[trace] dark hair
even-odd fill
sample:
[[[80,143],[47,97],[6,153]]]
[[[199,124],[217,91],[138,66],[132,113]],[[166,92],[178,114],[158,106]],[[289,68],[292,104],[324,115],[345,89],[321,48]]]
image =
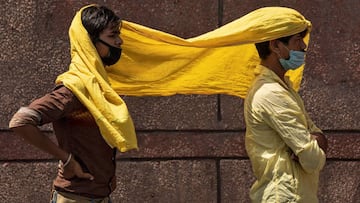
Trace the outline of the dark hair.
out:
[[[269,41],[264,41],[266,42],[255,43],[256,48],[258,52],[260,58],[262,59],[266,59],[268,55],[270,55],[271,52],[269,46]],[[288,44],[291,37],[295,35],[290,35],[292,36],[288,36],[276,39],[282,42],[287,45]],[[301,37],[304,38],[308,31],[307,29],[303,31],[300,34]]]
[[[82,23],[85,28],[87,31],[92,41],[94,42],[99,38],[100,32],[101,32],[110,24],[118,25],[120,23],[121,19],[111,10],[104,6],[95,5],[86,8],[82,11],[81,16]]]

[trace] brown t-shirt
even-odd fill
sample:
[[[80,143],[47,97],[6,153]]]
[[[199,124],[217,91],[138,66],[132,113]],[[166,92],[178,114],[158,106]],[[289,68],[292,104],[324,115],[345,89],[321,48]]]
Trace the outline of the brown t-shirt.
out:
[[[57,176],[54,181],[54,186],[56,190],[69,192],[93,198],[99,198],[108,196],[114,190],[116,185],[115,174],[115,155],[116,151],[107,144],[100,133],[99,129],[90,113],[80,102],[72,92],[62,85],[57,87],[50,93],[32,102],[28,107],[39,113],[41,117],[41,121],[37,122],[39,126],[48,123],[52,123],[55,134],[60,148],[72,154],[75,159],[80,163],[84,172],[88,172],[94,176],[94,180],[82,179],[78,178],[66,179]],[[32,118],[25,118],[29,120]],[[34,121],[29,123],[34,123]]]

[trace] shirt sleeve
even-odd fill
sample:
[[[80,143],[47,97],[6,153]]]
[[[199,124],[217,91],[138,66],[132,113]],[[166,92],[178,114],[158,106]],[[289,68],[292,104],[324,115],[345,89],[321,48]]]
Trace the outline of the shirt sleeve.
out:
[[[310,133],[323,133],[321,129],[317,127],[309,116],[307,112],[305,114],[307,120],[308,126],[308,130],[309,128]]]
[[[10,129],[21,126],[30,124],[35,126],[39,124],[41,120],[41,117],[39,113],[34,110],[27,107],[21,107],[12,118],[10,121],[9,126]]]
[[[27,107],[21,107],[14,115],[10,121],[9,128],[19,127],[25,125],[41,125],[52,122],[56,120],[60,119],[71,112],[76,107],[79,102],[71,91],[64,86],[60,86],[56,87],[53,91],[34,101]]]
[[[305,110],[301,109],[296,100],[291,94],[285,90],[279,90],[273,91],[265,97],[263,97],[262,105],[263,107],[263,117],[265,122],[278,133],[289,148],[299,157],[299,161],[302,167],[306,172],[311,173],[321,170],[325,163],[325,154],[318,145],[316,140],[311,137],[307,117]]]

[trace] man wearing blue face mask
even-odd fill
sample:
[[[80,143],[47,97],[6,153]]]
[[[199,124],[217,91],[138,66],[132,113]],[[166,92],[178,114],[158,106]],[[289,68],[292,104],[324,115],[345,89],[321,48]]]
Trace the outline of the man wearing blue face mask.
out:
[[[251,162],[256,179],[250,191],[250,196],[253,202],[310,202],[314,203],[318,202],[317,195],[319,173],[325,163],[326,157],[327,141],[321,130],[314,124],[307,114],[302,100],[285,74],[289,70],[295,70],[305,63],[306,45],[304,39],[308,30],[304,30],[303,32],[273,40],[255,44],[261,60],[259,67],[260,71],[250,89],[245,99],[244,110],[246,129],[245,143],[247,152]]]

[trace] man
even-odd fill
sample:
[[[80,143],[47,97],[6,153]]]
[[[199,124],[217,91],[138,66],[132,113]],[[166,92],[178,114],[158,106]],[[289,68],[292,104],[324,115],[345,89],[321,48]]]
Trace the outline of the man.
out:
[[[125,105],[116,93],[112,91],[107,81],[105,67],[115,64],[120,59],[122,41],[119,36],[119,29],[121,25],[121,19],[105,6],[91,5],[81,9],[74,18],[69,30],[71,46],[71,56],[72,60],[68,71],[57,78],[57,86],[52,92],[34,101],[27,107],[23,107],[15,114],[10,122],[9,127],[31,144],[59,159],[58,174],[53,183],[52,202],[110,202],[109,196],[116,186],[115,167],[115,161],[116,147],[122,151],[136,148],[136,140],[133,126]],[[42,125],[51,122],[59,145],[54,144],[48,137],[44,136],[37,126]],[[117,135],[118,131],[124,132],[128,135]],[[112,115],[112,110],[116,108],[116,116]]]
[[[297,202],[314,203],[318,202],[317,195],[319,172],[324,166],[326,157],[327,141],[321,130],[314,125],[305,110],[304,105],[298,93],[294,90],[290,81],[284,74],[289,70],[295,70],[304,64],[306,46],[304,39],[308,31],[307,29],[297,34],[255,44],[261,60],[259,67],[260,71],[246,96],[244,110],[246,125],[246,135],[245,139],[246,149],[252,165],[256,180],[250,191],[250,197],[253,202]]]

